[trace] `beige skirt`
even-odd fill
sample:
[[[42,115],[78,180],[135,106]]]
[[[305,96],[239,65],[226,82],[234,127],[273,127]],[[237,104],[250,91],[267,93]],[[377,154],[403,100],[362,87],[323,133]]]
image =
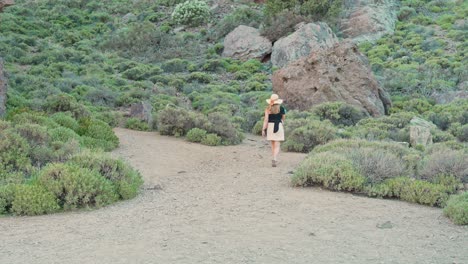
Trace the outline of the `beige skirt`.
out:
[[[267,140],[272,141],[284,141],[284,132],[283,125],[281,122],[279,125],[279,130],[275,133],[273,133],[274,129],[274,123],[268,123],[267,132]]]

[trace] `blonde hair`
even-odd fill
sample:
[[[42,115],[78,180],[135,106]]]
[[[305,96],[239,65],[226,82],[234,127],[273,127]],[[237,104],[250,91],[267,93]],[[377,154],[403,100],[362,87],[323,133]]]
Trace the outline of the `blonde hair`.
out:
[[[267,111],[271,114],[276,114],[280,113],[280,104],[273,104],[275,105],[270,105],[267,107]]]

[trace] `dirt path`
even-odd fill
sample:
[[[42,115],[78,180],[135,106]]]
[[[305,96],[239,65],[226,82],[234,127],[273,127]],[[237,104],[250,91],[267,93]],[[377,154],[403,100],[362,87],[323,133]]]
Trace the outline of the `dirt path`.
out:
[[[114,263],[318,263],[468,263],[468,228],[455,226],[442,216],[442,210],[397,201],[381,200],[325,191],[315,188],[292,188],[288,186],[290,173],[303,158],[302,154],[283,153],[279,167],[271,168],[268,148],[259,137],[250,137],[238,146],[214,148],[186,142],[180,139],[160,136],[156,134],[119,129],[115,131],[121,140],[121,147],[113,153],[128,160],[141,171],[145,179],[145,189],[138,198],[101,209],[34,217],[14,217],[0,218],[0,264],[27,263]]]

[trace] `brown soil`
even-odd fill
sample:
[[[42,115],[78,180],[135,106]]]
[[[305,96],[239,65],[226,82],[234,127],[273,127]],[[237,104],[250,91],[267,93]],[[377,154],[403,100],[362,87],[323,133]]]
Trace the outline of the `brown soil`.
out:
[[[468,263],[468,228],[453,225],[442,214],[442,210],[398,201],[374,199],[327,191],[316,188],[293,188],[288,185],[291,172],[305,156],[301,154],[283,153],[279,167],[271,168],[268,145],[261,138],[250,136],[241,145],[226,147],[209,147],[151,133],[116,129],[122,146],[113,153],[128,160],[143,173],[145,181],[144,189],[137,198],[97,210],[72,212],[34,217],[0,217],[0,263],[75,263],[79,264],[98,263],[344,263]]]

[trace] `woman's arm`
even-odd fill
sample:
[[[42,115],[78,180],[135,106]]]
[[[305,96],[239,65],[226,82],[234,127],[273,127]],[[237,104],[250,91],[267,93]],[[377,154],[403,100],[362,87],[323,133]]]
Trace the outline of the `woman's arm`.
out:
[[[262,136],[265,136],[267,127],[268,125],[268,113],[269,112],[265,111],[264,118],[264,120],[262,128]]]

